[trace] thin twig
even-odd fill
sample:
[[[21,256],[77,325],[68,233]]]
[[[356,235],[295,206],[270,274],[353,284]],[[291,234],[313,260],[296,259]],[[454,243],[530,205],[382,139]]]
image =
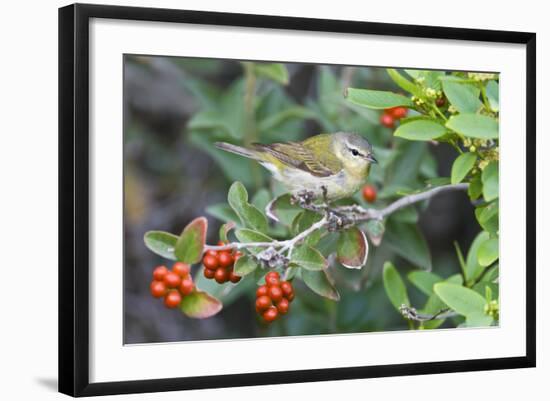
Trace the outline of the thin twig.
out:
[[[447,308],[448,309],[443,309],[434,314],[426,314],[417,312],[416,308],[408,306],[403,304],[400,308],[400,311],[405,318],[409,320],[421,322],[432,321],[432,320],[445,319],[459,315],[455,312],[451,311]]]
[[[294,247],[315,231],[326,227],[329,231],[339,230],[347,228],[358,223],[373,219],[381,220],[387,216],[403,208],[422,201],[427,200],[442,192],[458,190],[465,190],[469,187],[467,183],[450,185],[440,186],[424,192],[408,195],[403,197],[384,208],[379,210],[375,209],[366,209],[358,205],[344,206],[332,208],[326,205],[315,205],[310,202],[301,202],[301,206],[310,210],[323,214],[323,218],[292,238],[284,241],[275,240],[268,242],[253,242],[245,243],[235,242],[223,245],[204,245],[204,251],[212,250],[216,251],[236,249],[255,248],[267,248],[261,252],[263,259],[269,254],[278,259],[284,258],[286,261],[290,260]],[[287,257],[282,256],[286,251]],[[267,263],[270,260],[263,260]]]

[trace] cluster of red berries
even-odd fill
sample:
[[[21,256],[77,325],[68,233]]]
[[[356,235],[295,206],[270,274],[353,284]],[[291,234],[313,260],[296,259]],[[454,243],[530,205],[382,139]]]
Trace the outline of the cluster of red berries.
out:
[[[365,201],[371,203],[375,202],[377,197],[377,192],[376,188],[372,185],[365,185],[362,190],[362,194]]]
[[[208,279],[214,279],[217,283],[222,284],[228,281],[235,283],[240,281],[242,278],[234,273],[234,264],[239,257],[243,254],[239,252],[233,252],[230,250],[224,250],[220,251],[208,250],[205,254],[202,261],[204,266],[204,276]],[[226,243],[220,241],[217,246],[222,246]]]
[[[407,116],[408,110],[404,107],[397,106],[399,107],[394,107],[385,109],[383,113],[380,117],[380,123],[384,126],[388,128],[394,128],[396,119],[397,121]]]
[[[164,303],[167,308],[175,308],[179,306],[183,297],[190,294],[195,288],[190,272],[190,265],[180,262],[175,262],[171,271],[164,265],[156,267],[153,272],[153,280],[150,285],[151,294],[156,298],[164,297]]]
[[[292,284],[288,281],[280,281],[279,273],[272,271],[265,276],[265,284],[257,288],[256,295],[256,312],[261,315],[265,322],[270,323],[277,319],[279,315],[283,315],[288,312],[290,303],[294,298],[294,290]]]

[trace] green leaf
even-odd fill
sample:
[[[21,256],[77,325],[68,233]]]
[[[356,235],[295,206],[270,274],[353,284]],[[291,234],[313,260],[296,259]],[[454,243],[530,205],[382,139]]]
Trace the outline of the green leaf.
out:
[[[476,113],[482,105],[481,101],[479,99],[479,88],[473,85],[445,80],[442,83],[444,93],[449,101],[456,109],[462,113]]]
[[[258,263],[253,257],[246,255],[242,255],[244,256],[239,257],[235,263],[234,268],[234,273],[237,275],[242,277],[253,272],[258,267]]]
[[[482,243],[489,239],[489,233],[485,231],[481,231],[476,237],[472,243],[468,252],[466,261],[465,276],[467,283],[473,283],[477,278],[483,271],[485,268],[478,263],[478,250]]]
[[[320,252],[316,249],[312,247],[304,244],[298,246],[293,250],[290,262],[303,268],[307,270],[322,270],[328,266],[328,262]]]
[[[254,206],[248,203],[248,194],[243,184],[237,181],[231,185],[228,194],[228,202],[232,208],[239,217],[243,225],[257,231],[267,232],[268,227],[267,218]]]
[[[422,91],[417,85],[410,81],[400,74],[397,70],[388,68],[386,70],[391,79],[400,87],[406,91],[417,96],[422,96]]]
[[[254,70],[257,75],[263,77],[267,78],[283,85],[287,85],[289,82],[289,76],[288,71],[285,65],[280,63],[254,63]]]
[[[499,85],[496,81],[492,80],[491,80],[487,82],[486,89],[486,95],[488,99],[490,107],[492,110],[498,112],[499,110]]]
[[[315,223],[319,221],[323,217],[317,213],[308,210],[304,210],[297,215],[294,219],[291,226],[291,230],[294,235],[297,235],[302,232],[311,227]],[[314,231],[304,239],[304,243],[311,246],[315,246],[319,241],[321,237],[321,228]]]
[[[236,225],[233,221],[227,223],[222,225],[219,230],[219,239],[224,242],[228,242],[228,238],[227,236],[229,232],[236,227]]]
[[[205,209],[208,214],[224,222],[235,222],[240,220],[237,214],[233,210],[227,203],[217,203],[219,204],[210,205]]]
[[[181,311],[190,318],[204,319],[213,316],[222,310],[222,304],[218,299],[203,291],[195,290],[190,294],[184,297],[183,298],[180,307]]]
[[[492,161],[483,169],[482,173],[483,193],[484,199],[488,202],[495,199],[499,196],[499,163],[495,161]]]
[[[152,251],[157,254],[167,259],[176,260],[176,257],[174,253],[178,237],[170,233],[161,231],[149,231],[145,233],[144,238],[145,245]]]
[[[270,203],[271,197],[270,193],[267,189],[263,188],[256,192],[252,198],[251,203],[254,206],[261,211],[265,210],[266,206]]]
[[[476,292],[468,288],[459,285],[447,283],[438,283],[434,285],[434,292],[451,308],[458,313],[464,316],[483,314],[486,302],[482,296]]]
[[[499,257],[499,242],[498,238],[490,238],[482,242],[478,249],[477,258],[478,264],[484,267],[488,266],[495,262]]]
[[[426,270],[431,270],[431,258],[429,249],[426,240],[416,224],[410,224],[398,222],[389,219],[386,224],[385,241],[392,250],[415,265]]]
[[[239,241],[239,242],[244,243],[267,242],[272,242],[273,239],[262,233],[250,229],[242,228],[244,229],[239,229],[235,231],[235,235]],[[248,249],[251,253],[256,254],[260,252],[266,248],[254,247]]]
[[[400,137],[411,140],[425,141],[435,139],[440,137],[446,133],[446,128],[442,125],[434,121],[423,119],[419,119],[401,125],[395,130],[394,135]]]
[[[483,313],[476,313],[478,314],[473,314],[466,316],[466,320],[463,326],[464,327],[484,327],[491,326],[493,319],[492,317]]]
[[[417,223],[419,216],[417,209],[412,205],[411,206],[405,207],[391,214],[391,219],[401,222],[406,223]]]
[[[175,254],[179,261],[190,264],[198,263],[201,259],[205,242],[208,223],[206,218],[202,217],[198,217],[186,226],[182,232],[176,243]]]
[[[371,90],[363,89],[347,88],[345,95],[346,99],[350,102],[357,105],[375,109],[384,109],[399,106],[403,106],[413,108],[414,104],[410,99],[404,96],[390,92],[384,91]]]
[[[281,223],[282,225],[290,226],[298,214],[302,213],[303,209],[296,205],[291,204],[291,194],[285,193],[270,201],[266,207],[266,212],[271,219]]]
[[[340,301],[340,296],[338,292],[334,287],[330,281],[325,271],[326,270],[302,270],[301,275],[304,282],[311,290],[319,295],[336,301]]]
[[[383,270],[383,279],[385,290],[392,304],[399,312],[402,305],[410,306],[410,302],[407,293],[405,285],[402,279],[397,271],[395,267],[390,261],[384,263]]]
[[[453,164],[451,174],[451,183],[454,184],[460,183],[464,179],[475,164],[477,158],[476,154],[471,152],[467,152],[462,154],[456,158]]]
[[[493,118],[486,116],[474,114],[459,114],[451,117],[446,124],[446,127],[458,133],[468,137],[483,139],[497,139],[499,135],[499,126],[497,121]]]
[[[441,277],[436,274],[430,272],[424,271],[411,271],[407,276],[410,281],[421,291],[425,294],[429,296],[433,295],[433,285],[443,280]]]
[[[368,257],[368,243],[365,235],[358,227],[353,227],[340,232],[337,243],[337,258],[340,263],[347,268],[358,269],[365,265]]]
[[[482,187],[481,176],[477,173],[471,180],[468,189],[468,194],[471,200],[475,200],[479,198],[481,196],[483,185]]]
[[[475,214],[479,224],[485,230],[491,233],[497,233],[499,229],[499,205],[497,201],[495,201],[487,205],[479,206],[475,209]]]
[[[382,240],[385,230],[385,225],[383,221],[375,219],[371,219],[366,222],[365,226],[367,233],[370,240],[374,246],[379,246]]]

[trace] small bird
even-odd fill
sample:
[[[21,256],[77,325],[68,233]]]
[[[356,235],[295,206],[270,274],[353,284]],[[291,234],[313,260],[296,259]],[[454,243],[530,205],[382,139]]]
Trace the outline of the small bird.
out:
[[[300,142],[287,142],[267,144],[256,143],[247,148],[223,142],[214,143],[218,148],[255,160],[270,171],[275,179],[283,183],[294,196],[303,193],[309,193],[316,199],[331,201],[351,196],[364,184],[369,173],[371,164],[377,162],[372,152],[372,147],[366,139],[354,133],[338,132],[333,134],[320,134],[306,139]]]

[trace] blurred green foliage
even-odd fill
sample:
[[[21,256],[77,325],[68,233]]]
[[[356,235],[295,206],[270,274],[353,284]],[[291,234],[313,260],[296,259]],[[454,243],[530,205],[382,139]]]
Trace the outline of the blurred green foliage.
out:
[[[221,223],[234,222],[239,224],[231,239],[241,242],[290,238],[315,222],[308,213],[289,209],[283,212],[282,224],[269,223],[263,212],[267,202],[285,192],[258,163],[216,149],[212,143],[222,141],[243,145],[300,140],[312,133],[346,131],[359,133],[368,139],[379,162],[372,170],[369,179],[379,190],[377,200],[371,207],[382,208],[400,197],[445,184],[468,182],[471,212],[478,219],[480,233],[468,248],[466,260],[457,242],[455,260],[432,260],[432,252],[418,221],[428,206],[428,202],[410,206],[387,217],[383,222],[371,221],[360,226],[369,236],[371,245],[366,266],[359,270],[348,270],[328,256],[337,251],[338,233],[324,233],[295,254],[297,296],[288,315],[269,326],[258,325],[257,335],[294,335],[433,328],[498,324],[498,76],[493,74],[349,67],[311,66],[310,81],[305,96],[292,96],[292,86],[301,84],[295,65],[182,59],[173,61],[187,73],[180,82],[192,95],[198,107],[186,123],[184,135],[190,145],[208,155],[224,176],[225,190],[229,191],[227,202],[204,204],[204,212]],[[241,319],[256,319],[253,307],[254,289],[263,273],[249,266],[241,283],[220,285],[204,278],[199,266],[195,276],[197,286],[221,301],[225,308],[243,297],[250,303],[250,314]],[[408,107],[409,113],[394,131],[379,124],[381,110],[398,106]],[[439,176],[438,162],[430,149],[436,145],[454,148],[455,158],[448,176]],[[146,235],[146,245],[163,257],[167,257],[165,240],[173,242],[173,238],[156,233]],[[403,317],[403,305],[435,318],[413,322]],[[211,76],[222,76],[229,65],[234,76],[228,85],[213,84]],[[319,268],[317,252],[332,263],[328,269]],[[366,205],[359,193],[347,202]]]

